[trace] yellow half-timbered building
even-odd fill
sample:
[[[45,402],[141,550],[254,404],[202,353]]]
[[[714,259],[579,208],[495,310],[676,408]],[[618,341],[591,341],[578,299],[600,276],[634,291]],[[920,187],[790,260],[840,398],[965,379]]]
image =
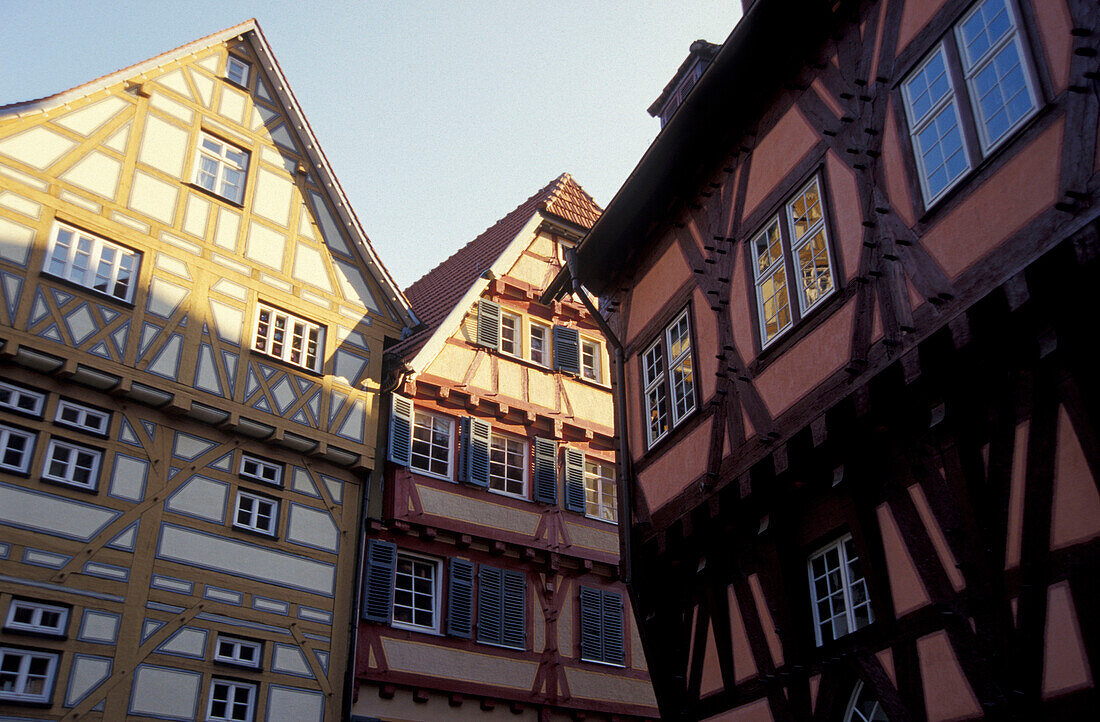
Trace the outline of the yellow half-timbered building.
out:
[[[334,720],[345,715],[344,694],[363,491],[376,461],[374,448],[383,343],[418,321],[374,253],[255,21],[250,21],[58,95],[0,109],[0,717],[45,719]]]

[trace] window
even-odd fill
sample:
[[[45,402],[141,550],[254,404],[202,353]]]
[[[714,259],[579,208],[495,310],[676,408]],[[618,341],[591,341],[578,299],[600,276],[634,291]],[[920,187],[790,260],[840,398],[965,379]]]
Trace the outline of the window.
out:
[[[477,642],[521,650],[526,649],[526,579],[523,573],[483,566],[479,567],[478,580],[477,627]]]
[[[397,558],[394,576],[394,590],[392,620],[394,626],[424,631],[439,632],[440,563],[436,560],[401,552],[397,554]]]
[[[858,681],[856,685],[844,716],[844,722],[890,722],[878,700],[873,697],[862,681]]]
[[[873,621],[867,586],[852,538],[849,534],[811,556],[808,567],[812,599],[816,641],[818,646],[838,638],[867,625]]]
[[[107,435],[111,416],[110,412],[88,406],[66,399],[61,399],[58,404],[55,416],[55,423],[102,436]]]
[[[45,258],[44,272],[127,302],[132,301],[139,264],[140,254],[134,251],[73,227],[58,222],[54,225]]]
[[[240,86],[247,87],[250,68],[249,64],[229,54],[226,63],[225,74],[227,79]]]
[[[52,694],[59,657],[56,653],[5,647],[0,647],[0,700],[28,702],[48,703]]]
[[[237,496],[233,525],[239,528],[272,536],[276,535],[279,501],[240,490]]]
[[[427,473],[444,478],[450,479],[450,465],[453,430],[453,420],[447,417],[431,414],[418,410],[413,413],[413,431],[411,455],[411,466]]]
[[[819,178],[814,177],[785,205],[781,217],[773,217],[749,244],[755,280],[757,308],[762,347],[766,347],[829,295],[835,288]],[[796,279],[797,306],[790,304],[789,278]]]
[[[210,721],[229,722],[251,722],[254,713],[256,692],[256,685],[248,683],[214,678],[211,682],[210,695],[206,719]]]
[[[529,354],[530,360],[534,363],[545,366],[550,366],[549,327],[535,322],[531,322],[529,328]]]
[[[522,497],[526,497],[526,443],[516,438],[492,432],[490,439],[489,478],[489,488],[509,495]]]
[[[602,382],[601,367],[601,344],[597,341],[582,338],[580,342],[581,362],[581,375],[585,378],[598,382]]]
[[[521,340],[521,320],[519,316],[502,311],[500,319],[501,329],[499,343],[499,351],[506,354],[514,356],[518,356],[522,347]]]
[[[216,641],[214,656],[215,661],[252,668],[260,668],[262,653],[262,643],[229,636],[219,635]]]
[[[35,435],[30,432],[12,427],[0,425],[0,469],[21,473],[28,472],[33,450]]]
[[[44,393],[32,390],[0,380],[0,407],[21,413],[36,416],[41,415],[46,396]]]
[[[1038,110],[1038,97],[1019,31],[1019,21],[1011,0],[981,0],[956,24],[952,36],[940,42],[903,83],[902,88],[917,166],[926,207],[935,202],[968,171]],[[980,149],[971,148],[967,140],[968,130],[976,135]]]
[[[319,352],[324,346],[324,327],[262,304],[258,307],[255,340],[253,346],[255,350],[308,370],[320,371],[320,359]]]
[[[644,392],[647,416],[647,439],[650,447],[666,435],[670,427],[680,424],[695,408],[695,400],[689,309],[684,309],[659,337],[642,355]]]
[[[249,153],[205,133],[201,134],[195,168],[194,182],[199,186],[237,204],[242,203],[249,160]]]
[[[250,479],[275,486],[282,486],[283,465],[279,464],[243,452],[241,459],[239,473],[241,477]]]
[[[623,611],[622,597],[618,593],[581,586],[579,591],[581,660],[622,666],[624,664]]]
[[[614,466],[607,462],[596,459],[586,459],[585,466],[585,514],[589,517],[617,524],[617,491]]]
[[[58,483],[94,491],[97,487],[102,452],[97,450],[67,442],[54,437],[49,442],[43,474],[44,479]]]
[[[4,625],[5,630],[28,632],[58,636],[64,636],[66,629],[70,610],[66,607],[24,600],[12,599]]]

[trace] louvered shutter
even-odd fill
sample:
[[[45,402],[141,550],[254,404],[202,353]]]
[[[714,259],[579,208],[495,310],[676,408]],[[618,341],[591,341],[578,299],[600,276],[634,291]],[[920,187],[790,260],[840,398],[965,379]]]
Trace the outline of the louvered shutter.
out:
[[[552,504],[557,504],[557,487],[558,483],[557,460],[557,442],[549,439],[535,437],[534,442],[534,501]]]
[[[507,647],[519,649],[526,649],[526,579],[523,573],[505,569],[502,573],[502,623],[501,644]]]
[[[449,565],[449,587],[447,611],[447,622],[446,631],[448,635],[468,639],[472,638],[473,614],[473,584],[474,566],[472,562],[463,559],[451,558]]]
[[[501,644],[502,632],[501,606],[502,602],[502,573],[500,569],[484,566],[480,566],[478,576],[477,641],[492,644]]]
[[[487,487],[489,482],[489,453],[491,428],[489,424],[479,419],[465,416],[462,420],[462,437],[460,459],[462,474],[461,480],[477,486]]]
[[[564,449],[565,505],[567,510],[583,513],[585,512],[585,488],[584,484],[585,466],[585,454],[578,450],[567,447]]]
[[[482,299],[478,303],[478,312],[477,345],[495,349],[499,347],[500,325],[500,305],[494,302]]]
[[[579,594],[580,620],[580,642],[582,659],[592,661],[603,661],[602,606],[602,591],[581,586]]]
[[[621,595],[607,591],[602,591],[603,657],[603,661],[613,664],[623,665],[624,661],[623,640],[623,604]]]
[[[395,394],[391,398],[391,410],[389,422],[388,457],[391,462],[408,467],[411,463],[411,451],[413,415],[413,403]]]
[[[361,618],[368,621],[383,623],[389,623],[391,619],[394,576],[396,561],[396,545],[382,540],[372,539],[367,542],[366,568],[363,579],[361,607]]]
[[[579,333],[577,329],[554,325],[553,330],[554,360],[554,369],[576,375],[580,374]]]

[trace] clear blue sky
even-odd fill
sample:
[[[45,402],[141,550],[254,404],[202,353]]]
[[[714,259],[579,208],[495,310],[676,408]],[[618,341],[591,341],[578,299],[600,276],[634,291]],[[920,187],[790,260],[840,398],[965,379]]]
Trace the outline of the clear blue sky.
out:
[[[0,0],[0,104],[42,97],[114,71],[256,16],[296,95],[374,245],[402,289],[564,171],[570,173],[602,206],[607,205],[660,128],[645,111],[683,60],[693,39],[723,42],[741,14],[739,0],[554,1],[430,1],[183,0]]]

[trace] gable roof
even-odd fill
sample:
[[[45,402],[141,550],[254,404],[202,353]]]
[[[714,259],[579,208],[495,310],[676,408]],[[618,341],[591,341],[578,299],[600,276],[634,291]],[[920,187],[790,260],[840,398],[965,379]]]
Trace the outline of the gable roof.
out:
[[[256,56],[273,82],[271,88],[303,140],[301,152],[306,155],[317,172],[321,187],[331,195],[332,204],[344,228],[386,295],[386,302],[400,314],[399,321],[411,328],[419,323],[409,303],[375,251],[327,159],[309,123],[297,101],[257,21],[253,18],[156,56],[67,90],[37,99],[0,106],[0,118],[45,110],[91,94],[120,82],[130,80],[165,64],[210,47],[239,37],[249,42]]]

